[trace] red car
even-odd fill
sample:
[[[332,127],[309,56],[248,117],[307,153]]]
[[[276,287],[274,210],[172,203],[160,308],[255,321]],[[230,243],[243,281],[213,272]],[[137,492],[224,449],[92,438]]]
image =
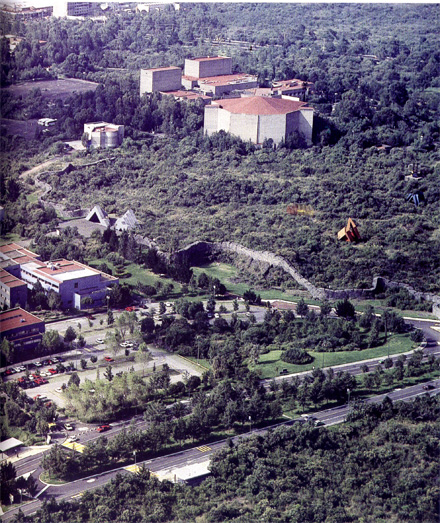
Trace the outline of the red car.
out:
[[[103,432],[111,429],[110,425],[102,425],[96,428],[97,432]]]
[[[53,368],[49,368],[51,369],[47,369],[49,370],[47,371],[53,375],[58,373],[59,372],[55,369]]]
[[[129,312],[135,311],[135,307],[133,306],[129,306],[124,309]]]
[[[114,360],[114,359],[108,356],[104,357],[104,360],[108,362],[113,362]]]

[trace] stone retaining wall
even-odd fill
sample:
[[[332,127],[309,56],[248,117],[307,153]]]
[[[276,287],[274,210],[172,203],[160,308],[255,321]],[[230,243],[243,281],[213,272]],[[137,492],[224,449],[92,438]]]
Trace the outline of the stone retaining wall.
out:
[[[371,288],[365,289],[344,289],[336,290],[317,287],[300,274],[287,260],[282,257],[267,251],[256,251],[233,242],[196,242],[173,254],[171,258],[188,257],[192,263],[198,264],[207,260],[212,260],[225,253],[246,258],[267,266],[267,269],[274,267],[280,268],[290,275],[299,285],[307,290],[313,298],[322,300],[327,299],[331,300],[350,299],[372,299],[377,293],[381,292],[386,288],[404,288],[419,301],[423,299],[433,304],[432,313],[440,319],[440,296],[429,293],[418,292],[410,285],[386,279],[382,277],[375,277]]]

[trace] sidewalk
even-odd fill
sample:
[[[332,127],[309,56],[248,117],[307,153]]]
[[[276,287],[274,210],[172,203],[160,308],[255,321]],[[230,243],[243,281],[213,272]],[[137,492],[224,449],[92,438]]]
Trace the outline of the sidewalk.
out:
[[[42,445],[38,446],[23,447],[14,455],[4,460],[10,463],[14,463],[30,456],[39,454],[51,448],[51,445]]]

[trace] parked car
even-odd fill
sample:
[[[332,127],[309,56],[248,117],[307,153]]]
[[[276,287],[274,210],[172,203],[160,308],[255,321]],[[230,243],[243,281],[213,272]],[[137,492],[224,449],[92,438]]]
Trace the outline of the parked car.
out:
[[[64,425],[64,429],[68,431],[73,431],[74,429],[73,425],[69,423],[65,423]]]
[[[74,442],[78,441],[79,437],[78,439],[78,436],[74,435],[72,436],[71,436],[66,440],[69,442]]]
[[[111,429],[111,426],[106,424],[102,425],[96,428],[97,432],[104,432]]]
[[[108,356],[104,357],[104,360],[108,362],[113,362],[114,360],[114,359]]]
[[[62,387],[58,387],[60,388],[55,389],[55,392],[60,393],[62,393],[64,389]]]
[[[53,368],[49,368],[48,371],[51,375],[54,375],[58,373],[58,371],[57,370]]]
[[[96,343],[99,344],[103,344],[104,342],[104,340],[100,338],[98,338],[97,340],[96,338]]]

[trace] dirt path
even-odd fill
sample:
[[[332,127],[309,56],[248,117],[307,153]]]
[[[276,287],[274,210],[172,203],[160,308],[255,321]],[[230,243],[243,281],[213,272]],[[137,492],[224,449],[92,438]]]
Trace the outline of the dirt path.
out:
[[[20,176],[20,178],[25,178],[29,175],[33,175],[41,169],[43,169],[56,162],[62,159],[63,158],[62,156],[58,156],[39,164],[36,166],[28,170],[23,172]]]

